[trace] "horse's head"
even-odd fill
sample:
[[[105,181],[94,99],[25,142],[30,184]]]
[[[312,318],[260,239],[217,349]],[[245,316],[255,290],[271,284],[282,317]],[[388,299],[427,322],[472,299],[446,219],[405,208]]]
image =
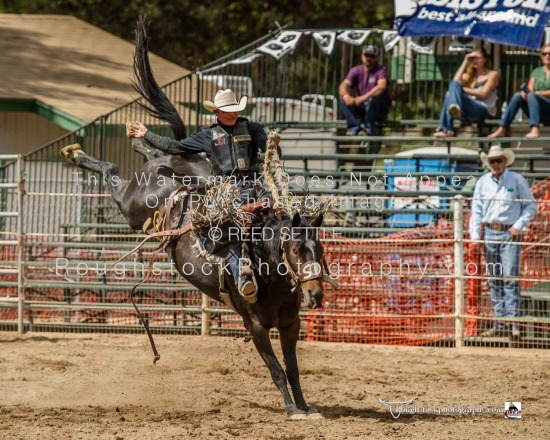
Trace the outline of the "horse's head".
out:
[[[321,215],[309,222],[298,214],[295,214],[287,231],[282,231],[281,248],[282,258],[287,268],[294,289],[302,292],[302,303],[310,308],[322,308],[324,293],[323,282],[323,247],[319,239],[319,229],[324,217]]]

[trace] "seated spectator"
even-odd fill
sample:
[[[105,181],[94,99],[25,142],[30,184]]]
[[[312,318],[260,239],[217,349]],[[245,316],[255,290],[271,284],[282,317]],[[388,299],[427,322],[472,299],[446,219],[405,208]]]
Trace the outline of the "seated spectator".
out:
[[[539,128],[542,114],[543,120],[550,121],[550,44],[547,44],[542,47],[541,52],[542,66],[536,68],[532,71],[526,87],[520,91],[515,93],[509,103],[506,111],[499,123],[499,128],[488,136],[490,138],[496,138],[504,135],[506,130],[511,124],[517,113],[521,108],[529,118],[530,130],[526,135],[525,138],[537,138],[539,135]]]
[[[390,102],[388,87],[388,78],[386,68],[378,63],[378,48],[368,44],[363,50],[361,56],[362,63],[350,69],[346,77],[339,86],[339,100],[344,116],[347,121],[347,136],[362,136],[374,134],[375,123],[382,121],[387,118]]]
[[[489,56],[484,48],[479,48],[466,55],[462,63],[456,72],[449,86],[449,90],[446,95],[442,109],[438,128],[433,136],[438,137],[454,136],[453,127],[454,119],[462,119],[472,122],[481,122],[489,116],[497,116],[497,89],[499,78],[498,73],[490,68]]]

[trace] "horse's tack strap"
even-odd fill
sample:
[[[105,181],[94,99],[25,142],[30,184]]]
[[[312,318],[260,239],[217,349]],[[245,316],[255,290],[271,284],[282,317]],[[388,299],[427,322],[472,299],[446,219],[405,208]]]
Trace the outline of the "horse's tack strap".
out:
[[[150,235],[144,238],[141,243],[134,248],[119,259],[113,264],[115,264],[121,261],[130,255],[138,250],[149,240],[153,238],[162,237],[164,238],[169,237],[179,236],[183,235],[191,230],[191,225],[189,224],[177,229],[157,232]],[[162,242],[161,245],[162,248]]]
[[[145,283],[150,276],[152,272],[154,262],[159,253],[162,249],[162,246],[158,246],[160,247],[154,252],[150,258],[148,270],[146,275],[142,281],[133,287],[130,296],[131,302],[135,309],[137,314],[145,329],[147,334],[154,354],[154,360],[153,358],[154,365],[160,359],[160,355],[157,351],[153,336],[150,330],[147,320],[144,318],[134,300],[134,295],[136,290],[141,284]]]
[[[230,307],[235,313],[238,313],[231,299],[230,294],[226,291],[224,292],[220,291],[220,297],[226,306]]]
[[[191,223],[178,229],[161,231],[151,234],[142,240],[142,242],[115,262],[115,264],[121,261],[130,255],[138,250],[149,240],[153,238],[164,237],[162,238],[170,237],[179,236],[183,235],[191,230]],[[263,207],[263,204],[260,202],[253,202],[255,203],[250,203],[240,208],[245,212],[253,212]],[[165,220],[164,224],[169,226],[168,222],[170,214],[170,210],[168,210],[166,214]],[[173,200],[173,196],[177,194],[179,190],[184,188],[179,188],[178,190],[174,191],[171,195],[170,199]]]
[[[164,228],[170,229],[171,225],[171,212],[175,204],[179,200],[175,200],[181,192],[181,198],[188,196],[190,191],[193,189],[192,187],[185,185],[179,187],[170,194],[164,216]],[[158,226],[157,228],[159,231],[160,229]]]
[[[225,287],[225,283],[223,265],[223,260],[221,259],[219,260],[218,269],[219,287],[219,291],[220,297],[225,304],[227,306],[237,313],[237,311],[232,301],[229,293]]]

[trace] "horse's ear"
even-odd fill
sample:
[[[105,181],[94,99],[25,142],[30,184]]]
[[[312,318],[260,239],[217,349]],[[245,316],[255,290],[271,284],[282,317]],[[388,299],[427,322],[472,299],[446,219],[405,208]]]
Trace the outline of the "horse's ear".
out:
[[[293,217],[292,221],[292,225],[290,225],[294,228],[297,227],[301,225],[301,217],[299,213],[297,212],[296,212]]]
[[[311,226],[317,228],[321,227],[324,217],[322,213],[317,216],[317,217],[313,219],[309,222]]]

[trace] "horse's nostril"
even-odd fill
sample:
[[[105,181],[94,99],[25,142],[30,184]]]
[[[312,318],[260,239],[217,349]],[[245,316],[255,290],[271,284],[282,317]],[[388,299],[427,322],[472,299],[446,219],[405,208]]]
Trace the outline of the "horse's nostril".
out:
[[[308,293],[311,294],[312,294],[312,290],[310,289],[308,289]]]

